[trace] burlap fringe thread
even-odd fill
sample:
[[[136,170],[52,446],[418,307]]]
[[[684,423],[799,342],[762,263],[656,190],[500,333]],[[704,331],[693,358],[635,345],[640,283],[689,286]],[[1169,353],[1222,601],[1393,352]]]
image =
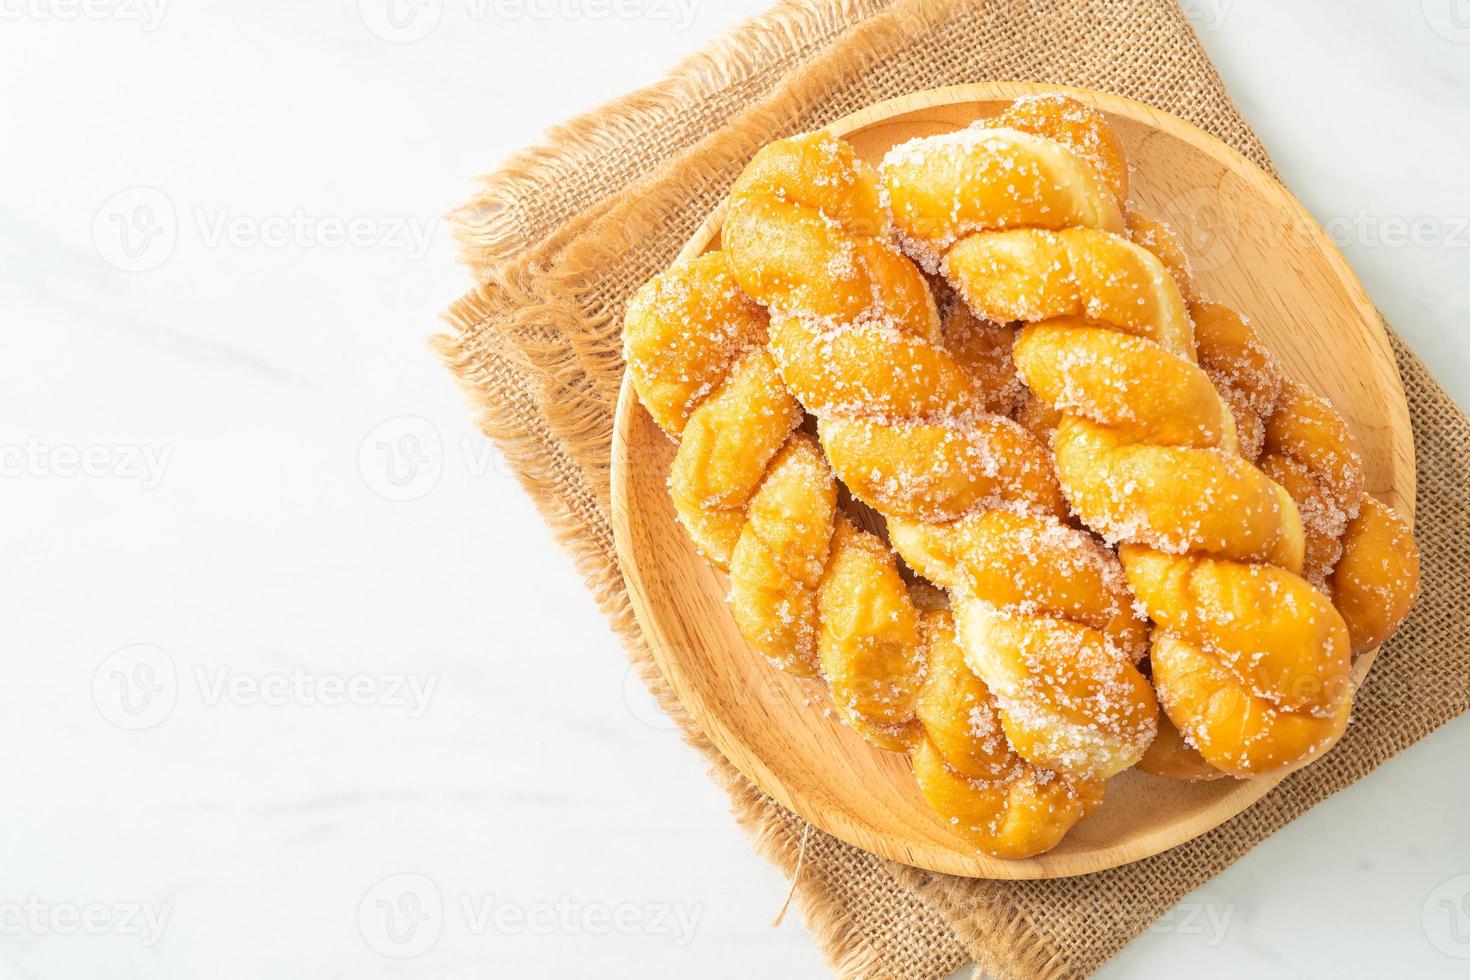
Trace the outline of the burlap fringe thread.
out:
[[[563,544],[619,637],[638,676],[689,743],[711,762],[710,774],[731,797],[733,813],[759,853],[790,878],[806,924],[840,979],[884,976],[885,964],[844,908],[826,891],[798,875],[812,827],[800,819],[800,838],[784,823],[769,820],[771,801],[725,761],[689,717],[664,680],[637,630],[617,566],[611,536],[589,531],[581,514],[593,509],[608,517],[611,432],[604,415],[581,388],[590,378],[600,399],[615,404],[622,377],[620,350],[620,310],[586,310],[577,299],[605,255],[631,247],[678,209],[679,187],[720,179],[733,163],[750,158],[774,128],[783,130],[820,99],[831,76],[851,68],[854,58],[875,62],[919,27],[938,25],[960,1],[912,2],[886,12],[875,0],[842,0],[834,10],[787,2],[741,26],[677,66],[665,80],[618,103],[551,128],[544,143],[517,154],[484,179],[475,204],[451,215],[464,262],[484,284],[452,304],[445,316],[451,331],[431,338],[432,347],[454,374],[475,411],[477,424],[499,449],[558,540]],[[632,188],[613,205],[571,197],[539,222],[531,222],[515,204],[548,177],[615,148],[640,131],[639,120],[661,117],[667,105],[699,97],[707,84],[724,84],[778,53],[787,53],[852,22],[861,25],[844,40],[843,50],[819,56],[798,84],[781,87],[730,124],[740,139],[705,140],[679,169],[650,175],[643,183],[667,188],[659,197]],[[500,348],[525,373],[489,377],[476,346],[476,326],[493,320],[518,343]],[[485,395],[508,387],[525,389],[542,409],[541,418],[506,419],[503,402]],[[1042,980],[1060,980],[1019,923],[1008,923],[1022,961]],[[559,442],[600,478],[594,483],[555,465],[547,447]],[[580,343],[568,350],[562,341],[569,335],[580,337],[591,322],[603,347]],[[956,946],[955,968],[970,956]],[[529,253],[522,248],[527,240],[542,243]],[[594,223],[605,231],[587,238]]]

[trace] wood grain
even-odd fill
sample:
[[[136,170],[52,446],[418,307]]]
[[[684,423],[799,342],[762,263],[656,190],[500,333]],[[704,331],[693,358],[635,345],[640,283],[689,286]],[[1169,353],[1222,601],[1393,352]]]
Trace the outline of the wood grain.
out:
[[[1209,831],[1270,792],[1280,778],[1184,785],[1131,771],[1110,781],[1106,802],[1046,856],[1009,862],[974,853],[921,800],[904,755],[876,750],[835,720],[820,682],[795,679],[771,667],[742,640],[725,603],[725,578],[703,561],[677,523],[665,483],[675,448],[655,426],[625,381],[617,409],[613,451],[613,520],[617,548],[637,619],[664,675],[698,724],[732,763],[765,792],[827,833],[882,856],[936,872],[1005,879],[1068,876],[1089,873],[1148,857]],[[1414,452],[1406,400],[1383,326],[1369,297],[1325,234],[1292,195],[1239,154],[1186,122],[1137,102],[1092,91],[1014,83],[994,83],[922,92],[875,106],[828,126],[874,163],[896,142],[950,131],[999,112],[1016,96],[1061,90],[1106,112],[1126,146],[1134,169],[1133,195],[1144,212],[1163,218],[1184,235],[1202,289],[1250,317],[1291,373],[1334,402],[1361,440],[1369,489],[1412,522],[1415,481]],[[723,208],[712,214],[683,252],[687,258],[717,246]],[[1374,657],[1370,652],[1354,666],[1360,680]]]

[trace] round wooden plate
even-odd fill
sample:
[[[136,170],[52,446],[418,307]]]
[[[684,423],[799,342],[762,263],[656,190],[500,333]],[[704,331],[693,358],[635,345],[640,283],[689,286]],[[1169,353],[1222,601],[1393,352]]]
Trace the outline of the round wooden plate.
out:
[[[617,410],[612,469],[612,505],[616,543],[635,612],[662,672],[698,724],[727,758],[765,792],[827,833],[879,855],[939,873],[1006,879],[1057,877],[1095,872],[1154,855],[1214,828],[1268,793],[1281,777],[1187,785],[1130,771],[1110,781],[1105,803],[1045,856],[1008,862],[978,854],[954,836],[922,801],[905,756],[872,748],[834,718],[821,682],[793,678],[769,666],[739,635],[726,604],[727,581],[701,558],[677,524],[665,483],[675,448],[655,426],[625,382]],[[1328,397],[1352,425],[1364,452],[1369,489],[1411,520],[1415,485],[1414,452],[1405,397],[1384,330],[1371,301],[1339,252],[1302,206],[1282,187],[1234,150],[1180,119],[1133,101],[1096,92],[1026,84],[994,83],[927,91],[874,106],[829,126],[875,164],[895,143],[961,128],[1025,94],[1062,91],[1105,111],[1125,144],[1134,172],[1133,195],[1145,212],[1162,218],[1184,235],[1204,291],[1249,316],[1292,373]],[[717,247],[723,208],[712,215],[682,253],[687,257]],[[1360,678],[1373,658],[1370,652],[1355,665]]]

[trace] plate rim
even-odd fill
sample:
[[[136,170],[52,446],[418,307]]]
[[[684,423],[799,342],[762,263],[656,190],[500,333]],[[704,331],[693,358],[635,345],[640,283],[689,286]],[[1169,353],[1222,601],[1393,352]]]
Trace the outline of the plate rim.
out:
[[[1060,856],[1052,852],[1025,859],[1007,860],[955,849],[931,854],[927,846],[920,854],[898,841],[878,837],[840,812],[809,804],[803,793],[793,790],[752,751],[731,751],[730,745],[744,745],[713,712],[692,710],[687,702],[701,700],[676,679],[679,668],[669,654],[670,641],[647,600],[629,530],[628,428],[634,412],[643,411],[625,371],[615,410],[610,466],[610,501],[615,551],[634,615],[661,674],[684,705],[691,722],[742,775],[781,805],[824,832],[875,855],[938,873],[999,880],[1026,880],[1087,875],[1153,857],[1216,829],[1266,796],[1294,770],[1240,782],[1236,789],[1199,813],[1129,842],[1129,855],[1111,855],[1120,845]],[[1006,81],[941,87],[881,101],[819,128],[840,137],[922,109],[1011,100],[1028,95],[1060,93],[1182,139],[1281,201],[1319,246],[1350,304],[1370,327],[1366,334],[1392,369],[1390,399],[1384,410],[1391,428],[1412,432],[1405,390],[1382,317],[1340,250],[1296,197],[1251,160],[1194,124],[1135,99],[1072,86]],[[1413,527],[1416,484],[1415,445],[1410,437],[1403,468],[1408,484],[1377,489],[1391,494],[1395,510]],[[678,262],[704,253],[722,225],[727,202],[723,199],[705,218],[677,256]],[[1375,648],[1357,657],[1352,670],[1355,687],[1366,677],[1379,651]]]

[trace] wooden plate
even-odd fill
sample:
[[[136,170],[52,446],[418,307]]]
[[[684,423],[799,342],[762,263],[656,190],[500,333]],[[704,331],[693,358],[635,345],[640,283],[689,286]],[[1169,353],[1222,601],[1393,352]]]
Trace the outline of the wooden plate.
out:
[[[1074,828],[1058,848],[1038,858],[1010,862],[978,855],[948,832],[916,789],[905,755],[873,749],[832,717],[822,684],[793,678],[773,668],[743,641],[726,606],[727,582],[699,556],[678,524],[664,483],[675,447],[660,433],[625,382],[618,407],[613,450],[613,512],[616,544],[636,614],[662,672],[699,725],[728,759],[765,792],[824,831],[876,854],[935,872],[990,878],[1044,878],[1090,873],[1154,855],[1214,828],[1271,791],[1278,778],[1187,785],[1131,771],[1111,780],[1104,805]],[[1186,236],[1198,279],[1207,293],[1250,317],[1292,373],[1329,398],[1351,423],[1364,451],[1369,489],[1411,520],[1416,480],[1407,403],[1384,330],[1369,297],[1326,235],[1295,198],[1241,155],[1182,120],[1130,100],[1095,92],[1025,84],[995,83],[928,91],[877,105],[829,126],[873,163],[899,141],[955,130],[1001,110],[1018,95],[1064,91],[1106,112],[1126,146],[1134,169],[1133,195],[1146,213],[1161,217]],[[723,208],[711,216],[683,253],[692,257],[717,246]],[[1360,678],[1373,658],[1369,653],[1356,666]]]

